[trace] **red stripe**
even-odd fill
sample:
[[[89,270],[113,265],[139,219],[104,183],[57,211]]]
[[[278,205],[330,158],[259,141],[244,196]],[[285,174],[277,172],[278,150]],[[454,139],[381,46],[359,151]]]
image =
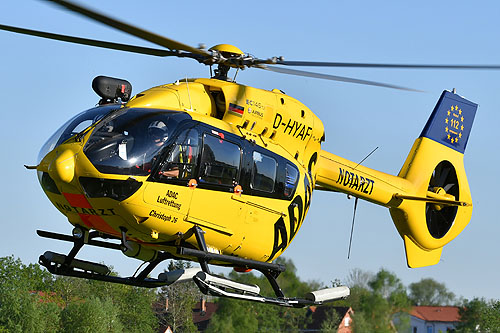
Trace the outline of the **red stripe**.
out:
[[[231,111],[239,114],[243,114],[244,112],[244,108],[240,106],[234,105],[229,105],[229,111]]]
[[[82,221],[87,227],[110,234],[115,235],[119,235],[102,217],[94,215],[88,214],[83,214],[79,213],[78,215]],[[93,208],[84,195],[82,194],[62,193],[70,205],[74,207],[85,208],[93,209]]]
[[[63,195],[71,206],[83,208],[92,208],[92,207],[83,194],[62,193]]]
[[[115,235],[120,235],[113,228],[109,226],[102,217],[94,215],[88,214],[78,214],[80,218],[83,222],[86,225],[92,228],[105,233]]]
[[[242,115],[244,112],[245,111],[234,108],[230,108],[229,111],[237,113]]]

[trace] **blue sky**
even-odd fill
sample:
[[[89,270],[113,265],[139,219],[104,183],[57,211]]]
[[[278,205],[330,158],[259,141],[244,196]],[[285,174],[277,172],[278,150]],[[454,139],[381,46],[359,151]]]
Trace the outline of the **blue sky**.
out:
[[[445,283],[456,295],[467,297],[500,298],[499,241],[500,227],[496,192],[500,184],[497,170],[500,162],[497,133],[500,117],[498,98],[500,91],[500,71],[400,70],[374,69],[317,69],[324,73],[392,83],[427,91],[423,94],[289,76],[254,69],[240,72],[237,79],[240,83],[266,89],[278,88],[301,101],[321,118],[327,131],[323,149],[354,161],[360,161],[376,147],[380,148],[363,164],[388,173],[397,174],[443,89],[456,88],[458,93],[480,105],[465,155],[465,165],[473,197],[474,211],[470,224],[460,236],[444,248],[440,264],[428,268],[410,269],[406,267],[403,244],[386,208],[359,201],[350,260],[346,259],[354,200],[340,194],[315,192],[309,213],[300,231],[284,255],[294,260],[299,276],[305,280],[317,280],[327,283],[335,279],[344,280],[353,267],[375,272],[384,267],[399,276],[405,285],[428,276]],[[230,1],[99,1],[93,0],[84,2],[89,6],[151,31],[190,45],[228,43],[259,57],[284,56],[286,60],[405,63],[500,63],[500,4],[496,1],[415,2],[395,1],[299,1],[250,3]],[[34,262],[46,250],[67,252],[70,244],[38,238],[35,229],[69,233],[72,227],[49,202],[39,186],[35,172],[24,169],[23,164],[35,164],[38,151],[48,137],[71,116],[94,105],[99,100],[91,88],[91,79],[100,74],[130,80],[136,93],[155,85],[170,83],[185,77],[207,77],[209,69],[189,59],[165,59],[69,44],[0,31],[1,50],[0,55],[0,141],[2,186],[0,192],[3,232],[0,248],[0,256],[13,254],[26,262]],[[84,37],[145,46],[150,44],[64,11],[44,1],[23,1],[5,0],[0,3],[0,23]],[[81,258],[108,262],[123,274],[132,274],[139,262],[110,251],[87,249],[82,252]]]

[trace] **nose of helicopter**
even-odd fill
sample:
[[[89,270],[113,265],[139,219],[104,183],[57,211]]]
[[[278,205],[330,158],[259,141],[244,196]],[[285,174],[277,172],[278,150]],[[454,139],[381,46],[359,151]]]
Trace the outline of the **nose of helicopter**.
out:
[[[71,183],[74,177],[75,173],[75,154],[72,150],[68,149],[64,149],[57,153],[55,158],[53,159],[48,168],[48,172],[51,178],[56,180],[60,180],[66,183]]]

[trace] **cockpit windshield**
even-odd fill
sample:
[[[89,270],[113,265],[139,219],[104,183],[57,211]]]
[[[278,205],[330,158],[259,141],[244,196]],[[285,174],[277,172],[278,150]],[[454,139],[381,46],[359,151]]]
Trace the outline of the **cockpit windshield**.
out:
[[[149,175],[160,154],[170,141],[179,123],[190,117],[183,113],[149,109],[132,109],[124,108],[105,119],[97,125],[84,148],[84,153],[98,170],[103,173],[135,175]]]
[[[119,109],[122,106],[119,104],[113,104],[111,105],[99,106],[82,112],[73,117],[64,124],[51,136],[41,148],[38,156],[37,163],[40,163],[45,156],[56,147],[71,137],[81,132],[101,119],[107,114],[113,110]]]

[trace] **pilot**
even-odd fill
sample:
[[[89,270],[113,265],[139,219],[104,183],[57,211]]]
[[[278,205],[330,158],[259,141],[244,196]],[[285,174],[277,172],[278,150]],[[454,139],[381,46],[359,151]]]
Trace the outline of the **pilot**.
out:
[[[172,178],[187,179],[193,176],[194,168],[194,164],[196,160],[198,145],[198,130],[191,128],[185,130],[177,136],[169,155],[160,173],[163,177]]]
[[[150,123],[147,130],[147,151],[143,155],[143,164],[137,164],[136,167],[146,171],[150,174],[151,169],[155,162],[162,147],[165,143],[169,137],[167,125],[163,121],[159,120],[155,120]],[[149,157],[154,154],[156,154],[153,158]]]
[[[148,128],[148,135],[156,147],[157,151],[167,141],[168,137],[168,129],[164,122],[158,120],[151,123]],[[158,173],[163,176],[171,178],[177,178],[179,175],[179,171],[178,167],[174,167],[169,170],[163,170]]]
[[[161,147],[167,141],[168,137],[168,129],[166,125],[163,121],[159,120],[158,120],[151,122],[148,128],[148,135],[151,140],[157,147]]]

